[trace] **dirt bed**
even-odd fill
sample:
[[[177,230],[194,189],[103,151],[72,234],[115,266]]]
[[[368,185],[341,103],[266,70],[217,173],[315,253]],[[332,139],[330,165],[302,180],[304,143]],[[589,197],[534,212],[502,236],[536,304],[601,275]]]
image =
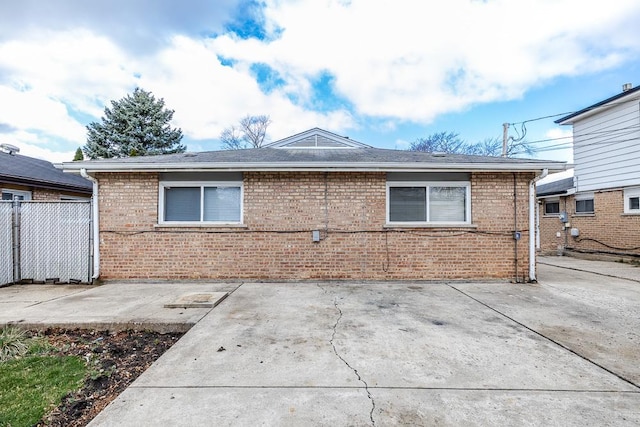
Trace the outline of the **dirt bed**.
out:
[[[59,406],[44,416],[37,426],[86,426],[92,419],[181,337],[183,333],[160,334],[155,332],[130,330],[117,332],[71,329],[47,329],[46,331],[32,334],[42,336],[56,349],[58,355],[75,355],[86,361],[89,373],[81,390],[67,395]]]

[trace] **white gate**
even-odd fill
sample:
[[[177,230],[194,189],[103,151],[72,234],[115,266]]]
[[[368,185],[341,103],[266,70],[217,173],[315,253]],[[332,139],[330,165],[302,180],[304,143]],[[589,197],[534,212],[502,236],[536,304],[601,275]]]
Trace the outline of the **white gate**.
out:
[[[0,236],[9,236],[8,241],[12,242],[9,255],[5,257],[5,245],[1,243],[4,262],[0,261],[2,270],[12,270],[12,275],[5,271],[0,272],[0,284],[12,282],[42,282],[87,283],[91,281],[91,201],[14,201],[8,203],[12,208],[8,227],[5,225],[4,210],[0,210]],[[9,264],[11,268],[5,268],[5,264]],[[10,229],[8,234],[4,228]]]

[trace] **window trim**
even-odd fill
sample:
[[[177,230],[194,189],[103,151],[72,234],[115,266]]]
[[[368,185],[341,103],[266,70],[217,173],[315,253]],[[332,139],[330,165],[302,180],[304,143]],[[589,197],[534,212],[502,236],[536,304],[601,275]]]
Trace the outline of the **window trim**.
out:
[[[243,181],[160,181],[159,186],[158,213],[158,225],[183,226],[201,226],[205,225],[218,226],[223,225],[236,226],[244,224],[244,188]],[[200,187],[200,218],[203,218],[204,200],[204,188],[213,187],[240,188],[240,221],[168,221],[164,220],[165,208],[165,187]]]
[[[433,226],[437,227],[450,226],[467,226],[471,225],[471,185],[470,181],[386,181],[386,222],[385,226],[401,226],[414,227]],[[440,221],[429,221],[429,187],[456,187],[465,188],[465,221],[452,221],[448,222]],[[424,187],[426,195],[425,205],[427,218],[426,221],[391,221],[390,216],[390,189],[396,187]]]
[[[630,198],[640,198],[640,187],[635,187],[633,188],[624,188],[624,214],[629,214],[633,215],[640,214],[640,209],[630,209]]]
[[[4,193],[10,193],[15,196],[21,196],[23,197],[23,201],[27,201],[32,200],[32,193],[31,191],[23,190],[19,190],[8,188],[4,188],[0,189],[0,195]],[[13,196],[12,199],[13,201]]]
[[[595,197],[593,192],[577,194],[574,197],[574,211],[576,215],[593,215],[595,212]],[[591,200],[593,204],[593,210],[589,211],[578,211],[577,207],[579,206],[577,202],[582,201],[586,201]]]
[[[560,198],[556,197],[554,198],[550,198],[544,199],[543,208],[543,216],[546,217],[559,217],[562,211],[561,212],[560,202]],[[558,213],[547,213],[547,211],[546,207],[547,203],[558,203]]]

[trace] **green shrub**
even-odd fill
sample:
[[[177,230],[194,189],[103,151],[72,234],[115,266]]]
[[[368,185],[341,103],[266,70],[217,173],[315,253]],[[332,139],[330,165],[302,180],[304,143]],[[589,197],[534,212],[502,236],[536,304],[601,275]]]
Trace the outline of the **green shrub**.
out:
[[[24,330],[14,326],[6,326],[0,330],[0,362],[5,362],[25,355],[29,349],[29,338]]]

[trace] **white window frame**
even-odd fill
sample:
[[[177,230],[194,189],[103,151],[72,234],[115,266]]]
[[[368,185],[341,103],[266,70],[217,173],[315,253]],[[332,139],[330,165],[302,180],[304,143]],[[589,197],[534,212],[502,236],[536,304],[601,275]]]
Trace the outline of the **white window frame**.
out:
[[[471,224],[471,186],[470,181],[387,181],[386,186],[386,224],[396,226],[465,226]],[[465,220],[452,222],[434,221],[429,221],[429,201],[430,187],[454,187],[465,188]],[[426,221],[391,221],[390,216],[390,188],[397,187],[424,187],[426,194]]]
[[[244,217],[244,186],[242,181],[160,181],[159,186],[158,223],[162,225],[191,226],[210,225],[242,225]],[[204,188],[208,187],[227,188],[240,188],[240,221],[203,221],[202,219],[199,221],[165,221],[164,217],[165,211],[165,204],[164,196],[166,187],[200,187],[200,218],[203,218],[204,200]]]
[[[640,214],[640,209],[631,209],[630,204],[630,198],[640,198],[640,187],[633,188],[624,188],[624,214]]]
[[[555,197],[557,198],[552,198],[544,199],[543,208],[543,216],[550,217],[557,217],[561,215],[562,210],[560,204],[560,198]],[[558,203],[558,208],[559,212],[557,213],[547,213],[546,207],[547,203]]]
[[[593,191],[588,193],[581,193],[577,194],[574,196],[575,208],[575,214],[578,215],[591,215],[595,213],[595,200]],[[591,200],[593,201],[594,209],[591,211],[586,211],[578,212],[577,207],[577,202],[580,201],[585,201],[587,200]]]
[[[32,195],[31,191],[19,190],[12,189],[8,188],[2,188],[0,192],[0,194],[5,193],[10,193],[14,196],[22,196],[24,201],[30,200],[32,199]]]

